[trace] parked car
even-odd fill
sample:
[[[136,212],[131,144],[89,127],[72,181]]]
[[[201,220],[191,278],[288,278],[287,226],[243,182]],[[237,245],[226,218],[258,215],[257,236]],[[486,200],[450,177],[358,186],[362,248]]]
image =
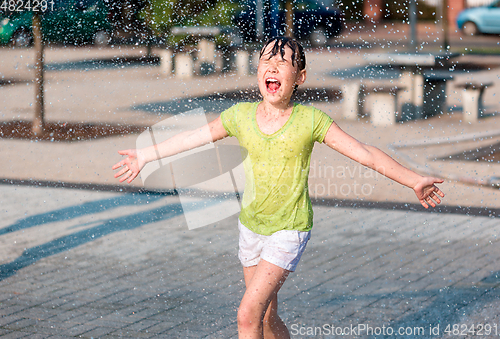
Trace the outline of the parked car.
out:
[[[43,13],[41,22],[43,35],[45,41],[76,44],[79,43],[90,42],[101,45],[109,43],[112,31],[112,27],[109,18],[109,11],[107,5],[101,0],[56,0],[52,11]],[[29,45],[33,42],[32,25],[32,13],[28,11],[23,11],[19,12],[7,12],[0,16],[0,44],[11,44],[17,47],[24,47]]]
[[[334,7],[327,7],[314,0],[302,0],[300,1],[294,1],[294,19],[293,32],[296,39],[303,40],[310,40],[313,45],[324,45],[327,41],[327,39],[339,35],[343,29],[344,25],[344,19],[340,10]],[[256,0],[248,0],[243,5],[243,9],[235,15],[234,23],[239,29],[244,42],[253,42],[257,40],[256,27]],[[269,37],[272,31],[270,1],[268,0],[263,0],[263,20],[264,36]],[[279,1],[278,29],[279,35],[284,35],[286,31],[286,20],[285,1]]]
[[[487,6],[466,9],[459,13],[457,20],[457,27],[466,35],[474,35],[482,33],[496,34],[500,34],[500,0],[498,0]]]

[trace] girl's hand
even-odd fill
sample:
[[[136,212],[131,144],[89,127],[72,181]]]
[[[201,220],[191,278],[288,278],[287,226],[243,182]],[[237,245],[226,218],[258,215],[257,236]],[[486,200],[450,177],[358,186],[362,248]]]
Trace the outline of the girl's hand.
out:
[[[119,181],[122,182],[126,180],[129,184],[134,180],[145,165],[145,161],[140,150],[132,149],[126,150],[118,151],[119,154],[127,156],[128,157],[115,164],[111,169],[115,170],[122,167],[124,167],[113,176],[116,178],[120,177]]]
[[[423,207],[428,208],[430,204],[430,206],[434,207],[441,202],[440,198],[437,196],[443,197],[445,196],[443,192],[434,184],[438,183],[442,183],[444,181],[438,178],[430,177],[422,177],[413,189]]]

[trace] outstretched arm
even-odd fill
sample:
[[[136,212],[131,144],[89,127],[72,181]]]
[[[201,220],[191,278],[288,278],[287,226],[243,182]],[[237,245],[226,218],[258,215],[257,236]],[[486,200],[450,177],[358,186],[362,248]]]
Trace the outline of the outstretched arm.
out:
[[[430,206],[434,207],[441,202],[440,197],[444,197],[444,193],[435,185],[444,181],[433,177],[424,177],[408,169],[401,165],[385,153],[375,147],[363,144],[344,132],[337,124],[333,123],[329,129],[323,142],[333,149],[365,166],[370,168],[401,184],[413,189],[423,207],[428,208]]]
[[[133,149],[118,151],[118,153],[127,157],[114,165],[111,169],[115,170],[121,168],[114,176],[116,178],[120,177],[120,182],[127,180],[128,183],[135,179],[146,163],[166,157],[199,147],[209,143],[214,142],[228,136],[219,116],[219,117],[210,123],[198,129],[183,132],[159,144],[141,149]]]

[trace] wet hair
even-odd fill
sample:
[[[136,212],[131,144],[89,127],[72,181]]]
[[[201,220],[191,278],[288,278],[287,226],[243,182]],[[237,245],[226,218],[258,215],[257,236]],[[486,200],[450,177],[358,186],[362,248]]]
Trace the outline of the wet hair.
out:
[[[306,65],[305,55],[302,46],[294,39],[286,37],[272,37],[265,43],[260,52],[260,57],[262,57],[265,51],[268,46],[273,44],[273,48],[271,50],[269,54],[269,59],[270,59],[279,53],[283,60],[285,55],[285,47],[288,46],[292,51],[292,64],[294,67],[296,62],[299,70],[299,71],[304,70]]]

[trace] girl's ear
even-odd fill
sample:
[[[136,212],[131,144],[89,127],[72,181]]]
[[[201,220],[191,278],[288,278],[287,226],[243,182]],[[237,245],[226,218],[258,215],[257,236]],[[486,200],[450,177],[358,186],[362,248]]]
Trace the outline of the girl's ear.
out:
[[[306,70],[304,69],[298,72],[300,73],[297,74],[297,78],[295,82],[296,85],[301,85],[305,82],[306,78]]]

